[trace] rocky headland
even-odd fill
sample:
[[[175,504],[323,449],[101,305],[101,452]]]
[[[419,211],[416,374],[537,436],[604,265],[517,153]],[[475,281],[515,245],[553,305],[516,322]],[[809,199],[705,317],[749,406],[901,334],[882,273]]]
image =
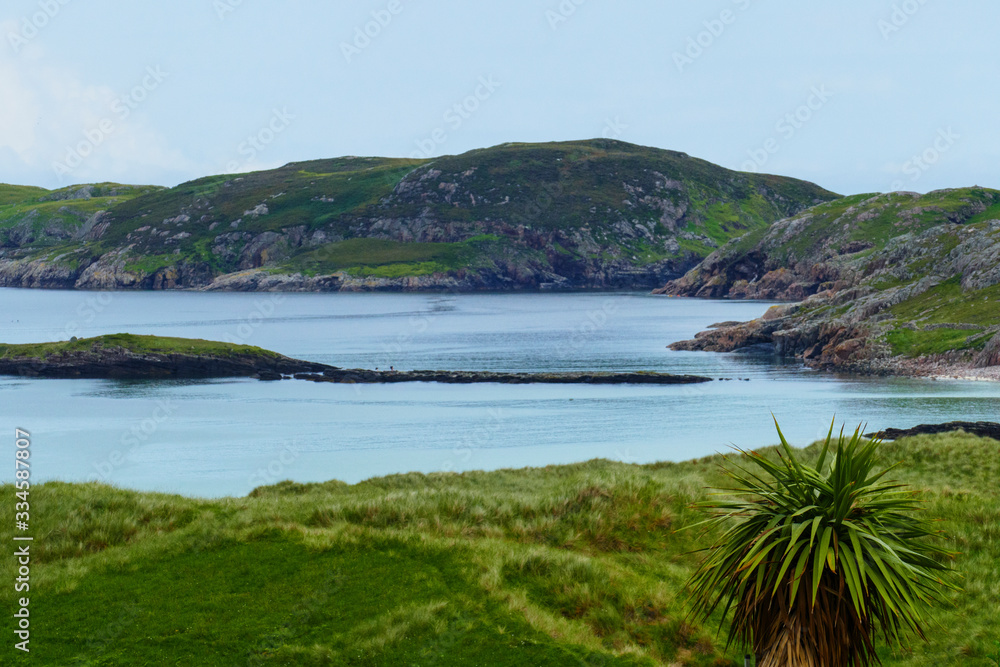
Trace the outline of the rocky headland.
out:
[[[773,306],[757,321],[720,323],[690,340],[671,344],[672,349],[767,354],[801,359],[808,366],[837,371],[991,379],[1000,379],[1000,192],[979,187],[928,193],[899,193],[854,196],[823,204],[732,241],[682,277],[656,291],[661,294],[710,298],[786,300],[791,302]]]

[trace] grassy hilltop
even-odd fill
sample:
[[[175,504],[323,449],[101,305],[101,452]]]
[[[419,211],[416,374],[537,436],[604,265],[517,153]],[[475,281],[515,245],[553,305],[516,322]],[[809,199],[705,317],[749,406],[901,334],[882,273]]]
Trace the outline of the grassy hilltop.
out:
[[[95,484],[49,483],[32,489],[32,664],[43,665],[547,665],[742,665],[714,629],[688,622],[684,583],[700,556],[690,552],[711,539],[695,531],[675,532],[701,518],[688,507],[723,480],[716,457],[686,463],[639,466],[597,461],[575,465],[487,473],[399,475],[359,483],[283,484],[259,488],[245,498],[202,500],[118,490]],[[965,588],[933,612],[928,645],[916,639],[900,651],[880,650],[886,666],[985,665],[1000,631],[996,601],[1000,588],[1000,442],[955,434],[913,438],[883,445],[882,465],[905,461],[892,475],[920,490],[930,516],[941,520]],[[14,488],[0,488],[3,510],[13,513]],[[9,644],[0,649],[4,665],[20,663]],[[13,580],[13,558],[4,558],[0,576]],[[0,540],[11,544],[11,525],[2,526]],[[3,587],[5,608],[11,608],[12,588]]]
[[[0,284],[15,286],[157,289],[206,286],[223,276],[219,289],[409,289],[454,287],[467,289],[653,287],[681,274],[727,240],[838,196],[813,184],[791,178],[734,172],[684,154],[614,141],[595,140],[544,144],[510,144],[427,160],[350,157],[294,163],[271,171],[206,177],[168,189],[102,185],[50,193],[36,188],[0,186]]]

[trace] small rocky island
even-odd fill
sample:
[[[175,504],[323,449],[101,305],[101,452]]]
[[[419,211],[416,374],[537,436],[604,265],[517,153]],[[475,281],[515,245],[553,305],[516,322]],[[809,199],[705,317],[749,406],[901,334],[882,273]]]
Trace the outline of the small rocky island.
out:
[[[294,374],[325,371],[329,366],[294,359],[257,347],[205,340],[124,334],[114,334],[70,341],[20,345],[0,344],[0,375],[54,378],[131,379],[253,377],[263,372]]]
[[[348,369],[290,358],[258,347],[205,340],[124,334],[116,334],[62,342],[14,345],[0,343],[0,375],[52,378],[132,379],[255,377],[267,381],[295,378],[317,382],[346,383],[392,383],[409,382],[533,384],[687,384],[709,382],[712,378],[642,371],[628,372],[512,373],[465,371],[375,371],[360,369]]]

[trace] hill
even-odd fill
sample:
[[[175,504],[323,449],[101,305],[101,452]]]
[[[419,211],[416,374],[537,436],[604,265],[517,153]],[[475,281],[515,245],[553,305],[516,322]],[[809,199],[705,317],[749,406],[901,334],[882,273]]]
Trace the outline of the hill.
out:
[[[272,171],[208,177],[167,189],[147,189],[140,194],[92,186],[89,200],[51,203],[52,194],[29,189],[0,195],[0,285],[100,289],[202,288],[235,290],[506,289],[652,288],[680,275],[726,241],[837,196],[813,184],[789,178],[733,172],[681,153],[642,147],[621,142],[597,140],[546,144],[511,144],[433,159],[344,158],[293,163]],[[117,199],[100,196],[117,192]]]
[[[31,489],[31,663],[39,665],[389,665],[589,665],[647,667],[665,665],[742,666],[736,647],[727,650],[715,627],[691,623],[683,586],[702,554],[691,553],[714,536],[679,530],[702,518],[689,504],[706,497],[706,486],[726,483],[714,458],[676,464],[631,465],[601,461],[547,468],[458,474],[398,475],[359,483],[281,484],[256,489],[249,497],[203,500],[120,490],[96,484],[48,483]],[[882,445],[879,466],[905,462],[890,475],[920,492],[929,516],[941,520],[965,587],[929,613],[929,644],[916,640],[895,652],[883,645],[879,653],[888,667],[987,663],[986,656],[999,636],[996,563],[1000,561],[1000,502],[995,481],[1000,471],[1000,445],[994,440],[956,434],[911,438]],[[0,508],[14,516],[14,488],[0,486]],[[11,557],[0,560],[0,576],[14,582],[16,561]],[[0,596],[6,609],[15,608],[13,586],[5,586]],[[0,662],[16,664],[11,641],[0,649]],[[11,545],[13,522],[0,526],[0,539]],[[803,455],[811,462],[819,452],[814,446]]]
[[[745,348],[803,358],[809,364],[822,367],[882,372],[983,374],[979,370],[1000,364],[1000,192],[976,187],[919,194],[857,195],[821,205],[734,240],[658,292],[688,296],[793,300],[799,303],[772,308],[762,319],[742,324],[727,323],[674,348],[730,351]]]

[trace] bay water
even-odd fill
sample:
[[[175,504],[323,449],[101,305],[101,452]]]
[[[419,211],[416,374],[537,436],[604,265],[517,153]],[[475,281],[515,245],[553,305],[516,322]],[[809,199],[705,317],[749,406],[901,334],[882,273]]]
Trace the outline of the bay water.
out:
[[[209,497],[246,494],[255,487],[288,479],[303,482],[337,479],[352,483],[385,474],[542,466],[601,458],[629,462],[675,461],[776,443],[772,412],[793,444],[804,445],[824,435],[833,417],[851,429],[865,421],[871,430],[953,420],[997,420],[1000,415],[1000,384],[979,382],[837,376],[766,357],[668,351],[667,346],[720,321],[751,319],[765,313],[769,303],[677,299],[637,293],[575,293],[440,295],[414,294],[268,294],[167,292],[101,293],[0,289],[0,343],[38,342],[121,332],[222,340],[256,345],[298,358],[352,368],[373,368],[512,371],[579,371],[648,370],[709,376],[716,381],[695,385],[442,385],[436,384],[346,385],[288,381],[266,383],[250,379],[159,381],[61,380],[0,377],[0,439],[7,432],[12,457],[15,426],[32,432],[32,480],[103,481],[125,488]],[[13,481],[13,465],[2,465],[1,482]]]

